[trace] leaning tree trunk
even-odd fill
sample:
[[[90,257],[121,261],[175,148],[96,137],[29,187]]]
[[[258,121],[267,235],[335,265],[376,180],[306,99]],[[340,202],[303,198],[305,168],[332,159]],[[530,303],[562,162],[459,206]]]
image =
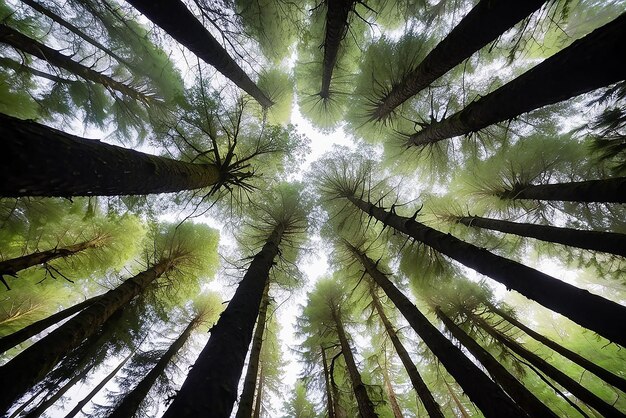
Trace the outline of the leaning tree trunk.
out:
[[[497,341],[532,364],[553,380],[562,386],[569,392],[588,405],[607,417],[626,417],[626,415],[602,399],[573,379],[549,363],[538,355],[525,348],[514,340],[503,334],[485,321],[484,319],[472,312],[464,311],[472,321],[483,329]]]
[[[409,136],[408,144],[417,146],[430,144],[446,139],[474,132],[496,123],[508,120],[535,109],[565,100],[624,79],[626,75],[620,56],[626,56],[626,45],[623,41],[626,37],[626,13],[574,43],[505,85],[473,102],[457,113],[441,121],[432,123],[421,130]]]
[[[208,416],[216,418],[228,418],[236,400],[238,384],[252,337],[253,329],[257,318],[264,289],[269,277],[270,270],[279,251],[279,247],[284,231],[284,225],[278,224],[259,253],[256,254],[230,302],[211,331],[211,337],[202,351],[173,402],[164,414],[163,418],[178,418]]]
[[[252,415],[254,400],[255,389],[257,381],[264,332],[266,327],[266,316],[269,303],[269,282],[266,282],[259,310],[258,318],[252,341],[247,371],[245,376],[238,409],[235,418],[248,418]]]
[[[334,409],[333,396],[332,392],[328,366],[325,350],[322,345],[321,347],[320,345],[324,378],[326,397],[327,410],[328,418],[336,418]]]
[[[443,380],[445,385],[455,404],[459,412],[463,418],[471,418],[466,409],[452,388],[444,378]],[[453,408],[452,411],[454,412]]]
[[[490,303],[487,303],[487,306],[490,311],[500,316],[508,322],[520,329],[534,339],[555,351],[564,357],[577,364],[581,367],[589,371],[607,383],[614,386],[624,392],[626,392],[626,379],[619,376],[599,366],[587,359],[552,340],[542,335],[528,327],[509,314]]]
[[[261,414],[262,406],[262,400],[264,388],[264,373],[263,366],[261,363],[261,369],[260,367],[258,382],[256,390],[256,396],[253,414],[252,413],[252,418],[260,418]]]
[[[391,323],[384,311],[377,294],[373,287],[370,290],[374,308],[378,314],[393,345],[407,373],[416,392],[423,404],[427,412],[431,418],[443,418],[444,416],[439,405],[436,401],[422,378],[404,346],[400,340],[394,327]]]
[[[511,188],[498,193],[498,197],[502,199],[522,199],[556,201],[565,201],[587,203],[591,202],[610,203],[626,203],[626,177],[619,177],[609,179],[581,181],[577,182],[534,185],[528,184],[516,184]]]
[[[486,375],[457,347],[451,342],[433,325],[428,320],[406,296],[379,270],[374,262],[356,248],[352,247],[353,252],[365,269],[368,274],[384,292],[406,319],[411,326],[446,369],[459,384],[472,401],[478,406],[486,417],[526,417],[525,413],[507,396],[505,392]]]
[[[47,79],[56,83],[74,85],[78,84],[83,83],[82,81],[72,80],[38,70],[32,67],[26,65],[22,63],[9,58],[4,57],[0,57],[0,66],[12,69],[14,71],[17,73],[25,73],[33,75],[39,77]]]
[[[71,135],[46,126],[0,114],[0,136],[3,140],[0,155],[0,197],[38,196],[56,196],[63,197],[101,195],[105,196],[132,195],[173,192],[210,187],[220,180],[219,167],[211,164],[194,164],[142,153],[137,151]]]
[[[515,261],[501,257],[486,250],[465,242],[449,234],[445,234],[407,217],[400,216],[357,198],[351,196],[347,198],[359,209],[398,231],[403,233],[449,257],[505,285],[509,290],[514,289],[523,295],[536,301],[544,306],[569,318],[580,325],[596,332],[611,341],[626,347],[626,307],[566,283]],[[606,321],[610,317],[613,321]]]
[[[346,34],[348,29],[348,16],[357,1],[353,0],[328,0],[325,2],[327,7],[325,35],[323,46],[324,51],[322,73],[322,86],[319,94],[322,99],[329,99],[330,95],[330,86],[332,78],[332,74],[337,61],[340,45]]]
[[[404,418],[402,411],[398,402],[396,394],[395,394],[387,368],[385,363],[385,366],[381,366],[382,370],[384,384],[394,417],[395,418]]]
[[[455,339],[459,341],[485,368],[492,377],[520,407],[529,413],[529,416],[544,417],[558,417],[555,413],[544,404],[521,383],[496,359],[485,349],[462,329],[438,307],[435,307],[435,313]]]
[[[116,288],[104,294],[101,299],[19,354],[10,361],[0,368],[0,381],[11,382],[11,386],[6,386],[0,393],[0,411],[5,411],[18,398],[27,392],[31,387],[37,383],[71,350],[75,348],[85,339],[97,332],[98,328],[112,315],[144,290],[147,286],[174,266],[176,260],[170,259],[164,259],[147,270],[127,280]]]
[[[505,0],[481,0],[456,26],[423,60],[418,66],[409,72],[378,101],[372,115],[372,120],[383,120],[388,119],[395,108],[428,86],[437,79],[469,57],[475,52],[496,39],[505,31],[540,8],[547,0],[539,0],[512,2]]]
[[[340,314],[337,310],[337,306],[332,306],[331,311],[332,317],[334,321],[346,366],[352,386],[353,391],[357,402],[359,412],[361,418],[377,418],[378,416],[374,410],[373,404],[369,397],[366,387],[363,382],[359,371],[356,365],[354,358],[343,324]]]
[[[213,36],[207,30],[197,18],[190,12],[185,4],[179,0],[126,0],[136,8],[151,21],[160,27],[173,38],[208,64],[214,67],[222,74],[255,99],[264,108],[270,107],[273,103],[248,76]]]

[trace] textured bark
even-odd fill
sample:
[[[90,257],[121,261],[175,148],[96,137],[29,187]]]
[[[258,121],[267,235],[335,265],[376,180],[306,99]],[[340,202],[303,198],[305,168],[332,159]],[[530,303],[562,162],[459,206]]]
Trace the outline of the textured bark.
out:
[[[140,195],[181,191],[209,187],[218,182],[220,178],[219,167],[208,164],[194,164],[151,155],[89,139],[73,136],[46,126],[0,114],[0,136],[3,140],[0,155],[0,197],[36,196],[58,196],[62,197],[100,195],[106,196],[123,195]]]
[[[626,77],[626,73],[620,57],[626,56],[626,45],[623,41],[626,37],[626,13],[577,41],[505,85],[473,102],[457,113],[439,122],[433,123],[410,136],[408,141],[410,145],[424,145],[481,130],[490,125],[514,118],[522,114],[547,105],[553,104],[622,80]]]
[[[326,399],[328,418],[336,418],[334,409],[333,396],[332,392],[328,366],[325,350],[322,345],[320,348],[321,352],[322,363],[324,376],[325,389],[326,395]]]
[[[327,8],[325,34],[323,46],[324,50],[322,73],[322,86],[319,94],[324,99],[330,98],[330,86],[332,78],[332,74],[338,58],[338,54],[341,42],[344,38],[348,29],[348,15],[355,5],[355,0],[325,0]]]
[[[404,418],[402,411],[399,404],[390,379],[388,371],[386,366],[382,366],[383,380],[384,380],[385,388],[394,417],[395,418]]]
[[[261,367],[259,372],[259,376],[258,383],[256,390],[256,396],[254,410],[252,417],[255,418],[260,418],[262,407],[262,397],[264,389],[264,380],[263,367]]]
[[[202,351],[173,402],[164,414],[163,418],[178,418],[208,416],[215,418],[228,418],[236,400],[237,389],[259,309],[265,285],[269,279],[269,272],[279,251],[279,245],[285,229],[279,224],[274,230],[260,252],[256,254],[230,302],[211,331],[211,337]]]
[[[395,108],[428,86],[437,79],[469,57],[475,52],[495,40],[508,29],[540,8],[545,0],[518,1],[512,2],[505,0],[481,0],[457,25],[424,59],[420,64],[404,76],[400,82],[392,86],[391,90],[380,99],[372,114],[372,120],[383,120],[389,117]]]
[[[457,347],[453,344],[433,325],[428,320],[406,296],[377,268],[375,263],[364,254],[354,248],[355,253],[369,275],[384,292],[406,319],[411,326],[446,369],[460,385],[464,391],[483,413],[487,417],[499,418],[504,417],[526,417],[525,413],[486,375]]]
[[[128,2],[136,8],[150,20],[165,31],[173,38],[208,64],[214,67],[222,74],[251,96],[262,106],[266,108],[272,106],[272,102],[247,75],[213,36],[209,33],[198,19],[190,12],[182,1],[178,0],[128,0]]]
[[[512,289],[554,311],[566,316],[580,325],[596,332],[614,342],[626,347],[626,307],[566,283],[522,264],[494,254],[486,250],[465,242],[449,234],[445,234],[418,222],[411,218],[400,216],[357,198],[349,197],[352,203],[366,213],[398,231],[403,233],[447,256],[505,285],[508,290]]]
[[[161,261],[149,269],[127,280],[115,289],[104,294],[101,299],[87,308],[58,328],[19,354],[6,364],[0,368],[0,381],[13,383],[0,392],[0,411],[5,411],[18,398],[24,394],[34,385],[43,379],[48,372],[71,350],[79,346],[83,340],[96,333],[99,327],[118,310],[139,294],[152,282],[174,266],[174,261],[166,259]]]
[[[503,191],[498,195],[502,199],[522,199],[556,201],[587,202],[616,203],[626,203],[626,177],[618,177],[616,178],[575,182],[535,185],[529,185],[517,184],[511,189]]]
[[[485,368],[492,377],[507,393],[523,409],[531,416],[535,417],[557,417],[557,415],[534,395],[521,383],[496,359],[485,349],[462,329],[457,325],[437,306],[435,309],[436,314],[450,332],[454,338],[458,340]]]

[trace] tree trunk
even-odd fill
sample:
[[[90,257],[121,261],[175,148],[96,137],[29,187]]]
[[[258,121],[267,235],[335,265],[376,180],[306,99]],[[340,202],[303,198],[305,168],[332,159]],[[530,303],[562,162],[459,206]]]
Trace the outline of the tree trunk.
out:
[[[205,416],[216,418],[228,418],[236,400],[237,390],[246,356],[252,337],[253,330],[258,314],[265,285],[269,278],[270,270],[279,251],[279,245],[284,232],[284,226],[279,224],[273,231],[260,252],[256,254],[230,302],[211,331],[211,337],[202,351],[173,402],[164,414],[163,418],[179,418]]]
[[[273,103],[247,75],[213,36],[209,33],[198,19],[191,13],[183,2],[179,0],[128,0],[128,2],[141,12],[151,21],[160,27],[178,42],[184,46],[208,64],[214,67],[222,74],[251,96],[264,108],[270,107]]]
[[[10,361],[0,368],[0,381],[13,383],[0,392],[0,411],[6,411],[15,400],[27,392],[31,387],[37,383],[71,350],[77,347],[82,341],[95,333],[98,329],[109,317],[139,294],[152,282],[174,266],[175,260],[165,259],[143,272],[127,280],[116,288],[104,294],[101,299],[83,311],[19,354]]]
[[[541,7],[545,0],[538,0],[514,2],[503,0],[481,0],[457,25],[424,59],[418,66],[405,75],[400,82],[392,86],[391,90],[380,99],[372,114],[372,120],[386,120],[395,108],[428,86],[437,79],[469,57],[475,52],[495,40],[505,31]]]
[[[448,340],[417,308],[377,267],[375,263],[364,254],[352,246],[352,251],[356,255],[368,274],[384,292],[406,319],[415,331],[447,370],[459,384],[472,401],[478,406],[486,417],[526,417],[525,413],[506,395],[504,391],[491,380],[457,347]]]
[[[4,57],[0,57],[0,65],[11,69],[17,73],[27,73],[39,77],[47,79],[56,83],[71,84],[82,83],[82,81],[74,80],[69,79],[61,77],[41,71],[9,58]]]
[[[454,402],[459,412],[463,418],[471,418],[464,406],[454,391],[445,379],[443,379],[443,380],[448,391],[453,399]]]
[[[382,370],[385,387],[389,401],[394,417],[395,418],[404,418],[404,416],[398,402],[396,395],[394,391],[388,371],[385,364],[385,366],[381,366]]]
[[[221,177],[218,166],[209,164],[194,164],[151,155],[89,139],[73,136],[46,126],[0,114],[0,136],[3,140],[0,156],[0,178],[5,179],[0,185],[0,197],[38,196],[56,196],[63,197],[96,195],[111,196],[174,192],[208,187],[217,183]]]
[[[259,311],[257,322],[252,341],[248,366],[244,380],[243,386],[238,409],[235,418],[248,418],[252,416],[255,390],[260,361],[261,350],[266,323],[266,316],[269,303],[269,280],[265,285]]]
[[[34,336],[46,329],[79,312],[101,299],[103,295],[99,295],[86,300],[31,324],[9,335],[0,338],[0,354],[1,354]]]
[[[552,340],[531,329],[512,316],[490,303],[486,303],[489,310],[497,314],[513,325],[520,329],[534,339],[555,351],[564,357],[575,363],[594,374],[609,384],[614,386],[624,392],[626,392],[626,379],[619,376],[599,366],[578,354],[572,351]]]
[[[527,185],[516,183],[512,189],[506,190],[497,195],[502,199],[522,199],[555,201],[586,202],[615,203],[626,203],[626,177],[615,178],[564,183],[531,185]]]
[[[467,105],[464,109],[441,121],[432,123],[409,137],[408,143],[415,146],[430,144],[446,139],[475,132],[493,124],[508,120],[535,109],[562,101],[593,90],[623,80],[626,75],[620,56],[626,56],[626,45],[623,41],[626,37],[626,13],[616,19],[573,43],[520,76],[494,91]]]
[[[324,99],[330,98],[330,87],[333,71],[336,64],[340,45],[346,34],[348,29],[348,15],[355,5],[355,0],[328,0],[325,2],[327,7],[326,20],[325,36],[323,45],[324,49],[323,64],[322,85],[319,95]]]
[[[457,325],[437,306],[435,310],[437,316],[442,321],[453,337],[461,343],[485,368],[492,377],[522,409],[528,412],[529,416],[544,417],[558,417],[555,413],[544,404],[521,383],[497,360],[485,349],[462,329]]]
[[[320,345],[321,353],[323,370],[326,395],[326,399],[327,407],[328,418],[336,418],[334,409],[333,396],[331,388],[331,384],[329,375],[329,371],[326,357],[325,350],[322,345],[321,347]]]
[[[515,341],[494,328],[482,318],[472,312],[463,311],[471,318],[471,320],[483,329],[497,341],[532,364],[579,399],[589,406],[595,409],[606,417],[626,417],[626,414],[624,414],[573,379],[549,363],[538,355],[525,348]]]
[[[437,403],[429,390],[399,338],[395,329],[385,313],[378,297],[373,287],[370,290],[374,307],[377,312],[394,347],[409,377],[416,392],[424,406],[427,412],[431,418],[443,418],[444,416],[438,403]]]
[[[607,232],[582,230],[544,225],[531,224],[527,223],[518,223],[509,221],[472,216],[467,216],[458,218],[458,222],[467,226],[493,230],[525,237],[529,237],[541,240],[589,250],[604,252],[626,257],[626,234]]]
[[[254,410],[252,417],[255,418],[260,418],[261,414],[262,406],[262,398],[264,387],[264,377],[262,364],[260,369],[259,374],[258,384],[256,390],[256,396]]]
[[[486,250],[465,242],[449,234],[445,234],[418,222],[411,218],[400,216],[357,198],[348,197],[352,203],[366,213],[384,223],[447,256],[505,285],[508,290],[512,289],[565,316],[582,326],[592,330],[612,341],[626,347],[626,307],[571,285],[517,262],[501,257]],[[605,318],[614,318],[609,322]]]
[[[357,401],[358,408],[361,418],[374,418],[379,417],[374,410],[374,407],[370,399],[355,362],[343,325],[340,315],[337,311],[337,307],[333,306],[331,308],[332,316],[336,326],[337,333],[341,346],[342,352],[349,375],[355,397]]]
[[[14,410],[12,412],[10,416],[7,417],[11,418],[15,418],[19,416],[20,416],[21,412],[33,403],[40,395],[48,390],[47,386],[43,386],[27,400]]]

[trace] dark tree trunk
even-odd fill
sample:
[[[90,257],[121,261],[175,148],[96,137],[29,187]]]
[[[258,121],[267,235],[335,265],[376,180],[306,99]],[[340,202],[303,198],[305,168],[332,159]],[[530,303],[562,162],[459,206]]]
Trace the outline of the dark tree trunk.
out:
[[[61,77],[41,71],[9,58],[4,57],[0,57],[0,65],[11,69],[16,72],[27,73],[39,77],[47,79],[56,83],[67,84],[72,84],[83,83],[83,81],[73,80]]]
[[[260,369],[259,374],[258,384],[256,390],[256,396],[254,409],[252,417],[255,418],[260,418],[262,407],[262,397],[264,389],[264,373],[262,365]]]
[[[264,108],[270,107],[273,103],[247,75],[213,36],[209,33],[198,19],[190,12],[185,4],[179,0],[126,0],[150,20],[165,31],[173,38],[208,64],[214,67],[222,74],[255,99]]]
[[[279,224],[274,230],[260,252],[256,254],[230,302],[211,331],[211,337],[199,356],[175,399],[165,413],[163,418],[178,418],[208,416],[215,418],[228,418],[236,401],[237,389],[255,324],[257,318],[264,289],[269,277],[270,270],[279,251],[279,245],[285,229]]]
[[[443,418],[444,416],[438,403],[437,403],[429,390],[399,338],[395,329],[385,313],[374,288],[371,288],[370,292],[372,297],[373,304],[397,353],[409,377],[416,392],[423,404],[428,414],[432,418]]]
[[[503,0],[481,0],[458,24],[424,59],[418,66],[405,75],[400,82],[392,86],[391,90],[380,99],[372,114],[372,120],[384,120],[388,118],[395,108],[428,86],[437,79],[469,57],[475,52],[495,40],[505,31],[541,7],[545,0],[538,0],[514,2]]]
[[[472,312],[465,312],[471,319],[475,323],[483,329],[497,341],[532,364],[579,399],[602,414],[607,417],[626,417],[626,415],[621,412],[570,377],[550,364],[538,355],[525,348],[515,341],[494,328],[482,318]]]
[[[327,8],[325,35],[323,46],[324,50],[323,63],[322,85],[319,95],[324,99],[330,98],[330,86],[332,78],[332,74],[337,61],[340,45],[346,34],[348,29],[348,15],[355,5],[355,0],[325,0]]]
[[[23,395],[34,385],[43,379],[48,372],[71,350],[79,346],[82,341],[97,332],[100,326],[119,309],[125,305],[144,290],[149,284],[173,267],[175,261],[167,259],[161,261],[149,269],[127,280],[115,289],[109,291],[99,300],[22,352],[0,368],[0,381],[13,383],[0,392],[0,411],[6,411],[16,399]]]
[[[331,384],[329,373],[328,365],[324,347],[320,345],[324,378],[326,397],[327,408],[328,418],[336,418],[334,407],[333,399],[334,397],[332,393]]]
[[[573,43],[569,46],[505,85],[473,102],[457,113],[439,122],[432,123],[409,137],[408,144],[413,145],[424,145],[481,130],[487,126],[514,118],[522,114],[547,105],[553,104],[625,79],[626,75],[620,56],[626,56],[626,45],[623,41],[626,37],[626,13],[616,19]]]
[[[63,197],[100,195],[104,196],[133,195],[174,192],[209,187],[220,181],[219,168],[215,165],[189,163],[143,153],[93,140],[78,137],[35,123],[0,114],[0,136],[3,140],[0,155],[0,197],[38,196],[56,196]]]
[[[469,267],[505,285],[509,290],[514,289],[523,295],[536,301],[544,306],[569,318],[580,325],[596,332],[614,342],[626,347],[626,307],[571,285],[517,262],[501,257],[486,250],[465,242],[449,234],[443,233],[418,222],[411,218],[400,216],[357,198],[349,197],[350,201],[364,212],[393,228]],[[611,322],[605,319],[612,318]]]
[[[587,202],[614,203],[626,203],[626,177],[618,177],[616,178],[564,183],[533,185],[516,184],[513,188],[502,192],[498,196],[502,199],[522,199],[556,201]]]
[[[243,386],[238,409],[235,418],[248,418],[252,415],[255,390],[260,361],[261,352],[266,322],[266,316],[269,303],[269,282],[266,283],[259,310],[258,318],[253,337],[251,346],[248,366],[244,380]]]
[[[444,336],[417,308],[377,267],[375,263],[364,254],[352,247],[354,252],[370,277],[380,286],[387,296],[406,319],[411,326],[447,370],[459,384],[472,401],[477,405],[486,417],[526,417],[525,413],[506,395],[504,391],[491,380],[457,347]]]
[[[485,368],[492,377],[507,393],[523,409],[531,416],[536,417],[558,417],[555,413],[544,404],[521,383],[497,360],[485,349],[456,324],[437,306],[435,310],[438,317],[444,324],[454,338],[460,342]]]

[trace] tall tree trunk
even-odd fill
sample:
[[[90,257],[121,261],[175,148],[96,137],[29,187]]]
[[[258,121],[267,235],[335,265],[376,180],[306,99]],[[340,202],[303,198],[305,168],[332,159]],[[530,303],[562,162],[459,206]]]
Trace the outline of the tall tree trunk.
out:
[[[626,177],[617,177],[615,178],[564,183],[547,184],[533,185],[516,183],[513,188],[501,192],[497,195],[502,199],[522,199],[556,201],[585,202],[616,203],[626,203]]]
[[[0,156],[0,176],[4,181],[0,183],[0,197],[36,196],[55,196],[64,197],[92,195],[114,196],[174,192],[208,187],[217,183],[221,176],[218,166],[210,164],[194,164],[151,155],[89,139],[78,137],[35,123],[0,114],[0,136],[3,140]]]
[[[615,408],[573,379],[549,363],[538,355],[525,348],[515,341],[502,333],[489,324],[481,317],[472,312],[464,311],[472,321],[482,328],[497,341],[532,364],[579,399],[605,416],[610,417],[626,417],[626,415]]]
[[[13,47],[20,51],[30,54],[51,64],[57,67],[62,68],[82,78],[102,85],[107,89],[117,91],[135,100],[148,104],[154,101],[153,98],[130,87],[108,76],[96,71],[77,62],[55,50],[27,36],[22,34],[6,25],[0,23],[0,42],[4,43]]]
[[[592,330],[612,341],[626,347],[626,307],[571,285],[517,262],[501,257],[486,250],[465,242],[449,234],[445,234],[418,222],[411,218],[400,216],[357,198],[351,196],[347,198],[361,210],[385,224],[405,234],[447,256],[505,285],[508,290],[512,289],[565,316],[582,326]],[[606,318],[614,318],[608,322]]]
[[[102,294],[86,300],[31,324],[9,335],[0,338],[0,354],[1,354],[34,336],[46,329],[75,314],[90,306],[101,298],[102,298]]]
[[[416,392],[424,406],[427,412],[431,418],[443,418],[444,416],[439,405],[435,400],[418,371],[415,365],[411,359],[407,351],[400,340],[394,327],[391,323],[384,311],[373,285],[370,289],[373,305],[378,314],[393,345],[407,373]],[[360,255],[356,254],[357,258]]]
[[[348,16],[357,1],[353,0],[325,0],[327,8],[326,19],[325,36],[323,46],[324,50],[323,63],[322,85],[319,95],[324,99],[330,98],[330,86],[332,78],[332,74],[338,58],[339,47],[347,32],[348,28]]]
[[[273,231],[260,252],[256,254],[230,302],[211,331],[211,336],[207,344],[203,349],[173,402],[164,414],[163,418],[179,418],[205,416],[217,418],[228,418],[236,400],[237,388],[258,314],[265,285],[269,278],[270,270],[279,251],[279,245],[285,231],[283,224],[279,224]]]
[[[25,64],[6,57],[0,57],[0,65],[11,69],[17,73],[27,73],[39,77],[47,79],[56,83],[67,84],[78,84],[84,81],[72,80],[38,70]]]
[[[179,0],[126,0],[154,23],[165,31],[173,38],[208,64],[214,67],[222,74],[255,99],[264,108],[270,107],[273,103],[247,75],[213,36],[207,30],[197,18],[190,12],[185,4]]]
[[[466,409],[452,388],[445,379],[443,379],[444,383],[454,402],[459,412],[463,418],[471,418]]]
[[[461,343],[485,368],[492,377],[508,394],[523,409],[529,413],[529,416],[544,417],[558,417],[555,413],[544,404],[521,383],[497,360],[485,349],[462,329],[457,325],[437,306],[435,312],[438,318],[442,321],[453,337]]]
[[[543,241],[557,243],[565,245],[584,249],[609,253],[626,257],[626,234],[607,232],[582,230],[544,225],[521,223],[475,216],[467,216],[457,218],[458,222],[467,226],[493,230],[525,237],[535,238]]]
[[[409,137],[408,144],[417,146],[431,144],[446,139],[478,131],[490,125],[514,118],[522,114],[547,105],[559,102],[610,84],[623,80],[626,75],[620,57],[626,55],[626,45],[623,41],[626,36],[626,13],[575,42],[520,76],[494,91],[467,105],[464,109],[441,121],[432,123]]]
[[[320,346],[324,378],[328,418],[336,418],[334,409],[333,396],[332,391],[327,360],[324,347]]]
[[[262,406],[262,402],[264,387],[264,371],[262,365],[259,372],[258,384],[256,390],[256,396],[254,409],[253,413],[252,418],[260,418],[261,414]]]
[[[269,280],[265,285],[259,311],[257,322],[252,341],[248,366],[244,380],[243,386],[238,409],[235,418],[248,418],[252,416],[255,389],[257,381],[257,377],[259,368],[263,337],[266,325],[266,316],[269,303]]]
[[[475,52],[495,40],[505,31],[541,7],[545,0],[538,0],[515,2],[511,2],[504,0],[481,0],[423,60],[419,65],[409,72],[379,100],[372,114],[372,120],[386,120],[395,108],[428,86],[437,79],[469,57]]]
[[[85,339],[97,332],[98,328],[117,311],[139,294],[151,283],[175,265],[175,259],[164,259],[147,270],[127,280],[116,288],[104,294],[101,299],[81,312],[40,340],[19,354],[10,361],[0,368],[0,381],[13,383],[0,392],[0,411],[6,411],[16,399],[23,395],[34,385],[43,379],[48,372],[71,350],[77,347]]]
[[[523,331],[534,339],[555,351],[564,357],[575,363],[594,374],[609,384],[614,386],[624,392],[626,392],[626,379],[619,376],[599,366],[587,359],[552,340],[544,336],[528,327],[509,314],[490,303],[487,303],[488,310],[497,314],[510,323]]]
[[[20,405],[19,407],[12,411],[11,415],[7,417],[11,418],[15,418],[19,416],[20,416],[21,412],[33,403],[40,395],[48,390],[47,386],[43,386],[27,400]]]
[[[358,408],[361,418],[374,418],[378,417],[375,411],[359,372],[343,325],[342,320],[337,307],[333,306],[331,309],[332,316],[336,327],[337,333],[341,346],[342,352],[346,365],[355,397],[357,401]]]
[[[472,401],[478,406],[486,417],[526,417],[525,413],[508,397],[502,389],[491,380],[457,347],[451,342],[433,325],[428,320],[406,296],[379,270],[374,262],[353,246],[353,251],[371,278],[380,286],[387,296],[406,319],[411,326],[447,370],[459,384]]]
[[[381,366],[385,388],[394,417],[395,418],[404,418],[404,416],[398,402],[397,397],[394,391],[389,374],[387,369],[386,365]]]

